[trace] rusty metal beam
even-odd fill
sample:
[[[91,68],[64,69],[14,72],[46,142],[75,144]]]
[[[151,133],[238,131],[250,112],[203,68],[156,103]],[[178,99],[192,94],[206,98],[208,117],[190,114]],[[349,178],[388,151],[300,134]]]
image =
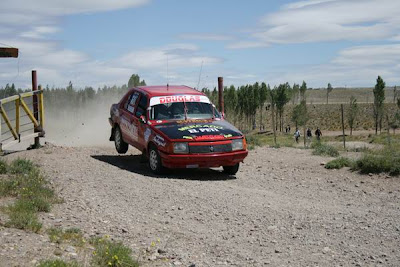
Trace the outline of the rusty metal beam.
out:
[[[0,47],[0,58],[17,58],[18,56],[18,48],[8,48]]]

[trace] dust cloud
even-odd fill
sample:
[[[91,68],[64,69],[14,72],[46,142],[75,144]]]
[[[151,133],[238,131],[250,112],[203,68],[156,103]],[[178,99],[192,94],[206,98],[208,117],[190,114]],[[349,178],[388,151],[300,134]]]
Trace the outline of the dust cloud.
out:
[[[110,115],[109,111],[112,104],[118,102],[120,98],[110,99],[105,98],[98,101],[87,104],[83,108],[75,109],[68,107],[49,107],[45,112],[45,128],[46,135],[44,139],[43,137],[41,143],[48,142],[55,145],[77,147],[100,146],[113,146],[113,142],[109,141],[111,129],[108,119]]]

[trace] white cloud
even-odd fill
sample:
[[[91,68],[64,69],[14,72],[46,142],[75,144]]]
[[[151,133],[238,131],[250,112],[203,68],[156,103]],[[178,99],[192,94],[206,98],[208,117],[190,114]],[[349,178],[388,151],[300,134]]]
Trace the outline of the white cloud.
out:
[[[295,67],[288,68],[287,66],[279,68],[274,72],[265,74],[268,81],[272,84],[278,84],[288,81],[291,83],[299,83],[305,80],[310,87],[325,87],[328,82],[335,86],[373,86],[378,75],[382,76],[388,85],[399,84],[400,71],[399,67],[400,57],[400,44],[393,44],[391,45],[375,45],[357,46],[341,50],[336,57],[329,62],[324,64],[302,66],[301,68]]]
[[[122,56],[118,61],[121,65],[127,67],[147,69],[158,68],[162,68],[167,69],[167,63],[169,68],[196,67],[200,67],[203,61],[203,65],[211,65],[224,62],[222,58],[207,56],[203,56],[199,54],[199,50],[196,46],[184,44],[174,45],[161,48],[148,49],[132,52]]]
[[[226,46],[229,49],[238,49],[251,48],[268,47],[269,45],[263,42],[257,41],[238,41],[240,42],[232,43]]]
[[[282,9],[274,13],[268,14],[260,19],[260,23],[256,29],[251,32],[243,42],[253,43],[276,44],[319,42],[348,40],[346,41],[388,40],[398,38],[398,34],[400,30],[400,19],[399,15],[400,7],[400,1],[396,0],[313,0],[296,2],[285,5]],[[259,46],[243,45],[233,43],[227,48],[250,48]]]
[[[353,47],[340,51],[338,57],[333,60],[333,63],[338,64],[345,66],[376,66],[380,65],[387,66],[394,66],[400,62],[400,44],[391,44],[387,45],[379,45],[361,46]]]
[[[232,36],[228,35],[221,34],[203,33],[186,33],[178,36],[178,38],[183,39],[194,40],[198,40],[217,41],[225,41],[234,39]]]
[[[37,39],[42,38],[46,35],[49,34],[55,33],[59,31],[59,29],[58,27],[50,26],[37,26],[39,27],[35,27],[29,31],[22,32],[20,35],[21,37]]]
[[[313,5],[316,5],[329,2],[338,1],[336,0],[310,0],[306,1],[302,1],[291,3],[288,4],[284,6],[284,9],[297,9]]]
[[[110,1],[108,0],[71,0],[67,1],[61,0],[37,0],[33,1],[27,0],[2,0],[2,9],[4,10],[13,11],[17,13],[32,13],[38,15],[60,16],[65,15],[81,13],[88,13],[106,11],[135,7],[151,2],[148,0],[114,0]]]

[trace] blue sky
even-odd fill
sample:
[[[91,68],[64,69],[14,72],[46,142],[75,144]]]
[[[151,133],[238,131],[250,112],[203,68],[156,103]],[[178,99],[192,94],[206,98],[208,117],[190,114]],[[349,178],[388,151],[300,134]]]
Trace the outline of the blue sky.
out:
[[[0,86],[13,82],[20,87],[30,87],[30,71],[35,68],[38,72],[39,82],[44,85],[64,87],[71,81],[78,89],[86,86],[121,85],[126,83],[132,73],[138,73],[149,84],[184,84],[196,87],[202,65],[200,87],[215,87],[218,76],[223,76],[227,85],[240,85],[262,80],[273,86],[282,82],[301,83],[304,79],[310,87],[325,87],[328,82],[334,86],[373,86],[377,76],[381,75],[388,85],[400,84],[400,0],[357,0],[253,1],[227,0],[212,1],[168,0],[71,0],[67,2],[60,0],[3,0],[0,16],[0,46],[7,45],[20,48],[20,59],[0,59]]]

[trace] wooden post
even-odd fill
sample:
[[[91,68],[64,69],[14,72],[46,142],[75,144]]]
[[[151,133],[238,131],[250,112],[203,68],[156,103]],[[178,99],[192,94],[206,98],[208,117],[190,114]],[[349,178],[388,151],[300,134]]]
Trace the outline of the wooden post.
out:
[[[35,94],[31,97],[33,97],[33,113],[34,117],[36,120],[37,121],[39,120],[38,107],[38,98],[36,94]],[[32,91],[38,91],[37,80],[36,70],[33,70],[32,73]],[[39,148],[40,146],[40,141],[39,137],[35,137],[34,142],[34,148]],[[35,126],[34,131],[35,133],[40,131],[37,126],[36,128]]]
[[[342,128],[343,140],[343,144],[344,148],[346,148],[345,141],[345,136],[344,121],[344,108],[342,103],[341,105],[341,112]]]

